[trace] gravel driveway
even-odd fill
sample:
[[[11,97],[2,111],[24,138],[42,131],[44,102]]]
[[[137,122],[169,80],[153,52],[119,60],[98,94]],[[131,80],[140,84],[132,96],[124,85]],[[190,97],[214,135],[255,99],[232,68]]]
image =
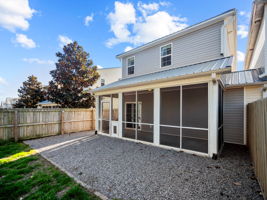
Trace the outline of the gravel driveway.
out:
[[[242,199],[264,199],[260,195],[260,188],[254,176],[253,171],[247,150],[244,147],[231,145],[225,147],[222,157],[215,161],[211,159],[151,146],[99,135],[95,136],[92,132],[84,132],[68,135],[56,136],[26,141],[32,148],[39,149],[43,155],[60,166],[83,182],[90,186],[90,188],[99,192],[105,195],[109,198],[130,199],[151,199],[155,200],[162,199]]]

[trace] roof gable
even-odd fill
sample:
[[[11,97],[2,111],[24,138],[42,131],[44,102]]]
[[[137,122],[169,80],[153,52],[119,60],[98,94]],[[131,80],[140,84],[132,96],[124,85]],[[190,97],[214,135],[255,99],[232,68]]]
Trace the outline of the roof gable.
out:
[[[135,53],[146,49],[160,44],[189,33],[203,28],[209,26],[225,19],[226,17],[231,16],[236,14],[236,10],[234,8],[223,13],[211,18],[193,25],[188,27],[184,29],[173,33],[162,37],[147,43],[141,46],[135,48],[129,51],[119,54],[115,57],[120,58],[121,58]]]

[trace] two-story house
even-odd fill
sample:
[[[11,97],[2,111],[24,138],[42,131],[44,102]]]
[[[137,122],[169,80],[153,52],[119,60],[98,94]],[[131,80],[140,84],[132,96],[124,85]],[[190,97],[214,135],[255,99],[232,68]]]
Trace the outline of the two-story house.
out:
[[[122,79],[94,90],[96,97],[97,121],[96,126],[97,132],[115,137],[151,144],[168,148],[172,148],[211,157],[217,155],[223,147],[223,85],[220,79],[222,73],[235,71],[236,67],[236,10],[231,10],[212,18],[148,43],[117,56],[122,62]]]
[[[253,4],[248,44],[245,63],[245,70],[236,72],[236,11],[232,10],[182,30],[158,39],[117,56],[122,61],[122,79],[118,81],[95,90],[97,97],[97,130],[101,133],[130,140],[139,141],[168,148],[172,148],[211,157],[219,154],[224,142],[247,145],[247,104],[267,96],[266,87],[267,80],[266,76],[267,66],[266,20],[267,12],[266,0],[256,0]]]

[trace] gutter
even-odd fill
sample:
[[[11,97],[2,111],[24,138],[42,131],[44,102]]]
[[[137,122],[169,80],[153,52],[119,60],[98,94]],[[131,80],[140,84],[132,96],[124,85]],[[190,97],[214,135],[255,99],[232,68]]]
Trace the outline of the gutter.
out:
[[[255,0],[253,4],[253,11],[251,17],[250,25],[250,29],[249,36],[248,35],[249,40],[248,42],[245,60],[245,69],[249,69],[249,68],[251,61],[252,56],[254,51],[255,45],[258,37],[260,26],[261,28],[262,19],[264,15],[264,7],[267,2],[267,0]]]
[[[237,85],[239,84],[235,85],[226,85],[225,88],[226,89],[236,88],[241,87],[252,86],[263,85],[267,84],[267,81],[262,81],[264,82],[258,82],[243,84],[241,84]]]

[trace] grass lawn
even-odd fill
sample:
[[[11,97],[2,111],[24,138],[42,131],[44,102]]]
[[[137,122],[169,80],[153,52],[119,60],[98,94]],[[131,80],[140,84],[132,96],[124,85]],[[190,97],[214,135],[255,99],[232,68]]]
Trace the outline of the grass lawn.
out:
[[[91,194],[85,189],[79,185],[71,178],[59,170],[39,155],[28,146],[22,143],[8,142],[0,141],[0,200],[15,199],[35,200],[40,199],[59,200],[57,199],[66,200],[76,199],[79,200],[98,200],[99,198],[92,194]]]

